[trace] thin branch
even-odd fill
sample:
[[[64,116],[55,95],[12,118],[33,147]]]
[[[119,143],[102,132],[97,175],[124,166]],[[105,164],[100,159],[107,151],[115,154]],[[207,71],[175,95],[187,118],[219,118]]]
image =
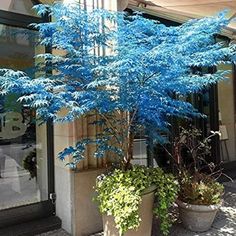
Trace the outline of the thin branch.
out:
[[[158,74],[161,74],[158,72],[154,72],[154,73],[147,77],[148,78],[143,79],[142,84],[142,85],[146,84],[144,83],[147,82],[149,79]]]

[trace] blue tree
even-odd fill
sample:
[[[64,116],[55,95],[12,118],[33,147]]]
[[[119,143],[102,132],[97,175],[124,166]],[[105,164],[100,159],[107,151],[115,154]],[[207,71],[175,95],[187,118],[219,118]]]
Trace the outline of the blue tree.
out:
[[[171,116],[184,117],[191,117],[199,114],[190,103],[186,102],[183,98],[192,92],[197,92],[206,87],[225,78],[225,71],[218,71],[213,74],[193,72],[195,67],[212,67],[222,63],[231,63],[235,54],[235,45],[227,45],[217,42],[215,37],[229,22],[226,17],[226,12],[222,12],[215,16],[197,20],[192,20],[178,27],[168,27],[153,20],[144,18],[139,12],[132,15],[102,10],[87,10],[77,4],[68,5],[54,4],[53,6],[41,5],[35,7],[39,14],[49,13],[53,18],[53,22],[34,25],[40,32],[40,44],[52,48],[52,53],[46,53],[36,56],[44,60],[36,65],[37,78],[31,78],[23,72],[6,69],[2,69],[0,83],[2,96],[12,93],[19,94],[19,101],[26,104],[37,111],[37,115],[43,123],[51,119],[55,122],[69,122],[88,114],[98,114],[100,118],[92,125],[101,125],[101,131],[94,140],[90,139],[79,140],[75,146],[67,148],[58,155],[62,159],[69,155],[73,156],[72,166],[76,165],[83,157],[85,146],[90,143],[96,143],[97,149],[95,153],[95,157],[101,157],[106,151],[113,152],[119,156],[126,169],[129,167],[132,156],[133,139],[136,132],[150,130],[153,138],[158,141],[158,132],[168,130],[170,126],[168,121]],[[67,111],[64,116],[60,116],[59,112],[63,107]],[[45,75],[45,71],[53,72]]]

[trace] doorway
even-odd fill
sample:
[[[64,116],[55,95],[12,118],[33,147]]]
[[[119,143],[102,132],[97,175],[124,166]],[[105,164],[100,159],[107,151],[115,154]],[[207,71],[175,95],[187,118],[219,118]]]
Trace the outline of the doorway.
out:
[[[54,174],[53,151],[53,129],[51,124],[38,126],[35,118],[35,112],[27,107],[17,102],[18,94],[13,94],[0,98],[0,228],[14,224],[28,221],[52,215],[55,213],[55,208],[53,203],[50,199],[54,192]],[[35,46],[38,36],[38,32],[30,28],[28,24],[42,22],[41,18],[29,14],[31,10],[24,12],[25,7],[32,5],[30,3],[20,7],[18,0],[17,8],[9,9],[0,10],[0,68],[10,68],[16,70],[22,70],[34,76],[33,72],[29,69],[34,66],[35,62],[34,55],[44,49]],[[16,13],[18,8],[23,12],[22,13]]]

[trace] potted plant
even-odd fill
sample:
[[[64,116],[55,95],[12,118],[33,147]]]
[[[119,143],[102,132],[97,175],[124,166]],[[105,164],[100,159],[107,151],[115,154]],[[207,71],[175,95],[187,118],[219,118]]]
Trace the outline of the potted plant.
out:
[[[133,166],[131,169],[124,171],[120,169],[116,169],[105,175],[100,176],[97,181],[96,188],[97,195],[95,199],[99,204],[100,211],[103,215],[104,233],[105,236],[120,235],[130,236],[135,235],[139,236],[146,235],[151,235],[152,227],[154,196],[157,200],[157,204],[154,211],[161,221],[161,230],[164,235],[167,235],[172,222],[171,222],[168,210],[175,200],[178,190],[178,185],[173,175],[169,174],[165,174],[163,170],[159,168],[149,168],[142,166]]]
[[[202,66],[214,66],[226,60],[230,62],[235,54],[233,45],[227,47],[215,42],[215,34],[229,23],[224,12],[216,16],[189,22],[179,27],[167,27],[155,21],[144,18],[139,12],[132,15],[96,9],[85,8],[80,4],[73,4],[63,5],[56,3],[51,6],[37,4],[36,8],[40,14],[49,13],[54,21],[36,25],[41,37],[40,44],[54,50],[37,56],[40,60],[37,66],[36,78],[28,76],[23,72],[6,69],[0,70],[1,80],[0,79],[1,95],[16,93],[20,96],[18,100],[26,104],[37,112],[37,117],[43,122],[50,120],[57,122],[70,122],[85,116],[94,117],[94,121],[89,124],[99,126],[99,131],[95,137],[78,140],[75,145],[67,148],[58,155],[61,160],[70,157],[68,165],[73,169],[85,156],[86,145],[91,145],[95,148],[94,157],[101,158],[107,153],[116,159],[118,164],[114,170],[97,182],[97,199],[100,205],[101,212],[108,215],[113,215],[118,231],[115,235],[124,233],[134,228],[139,230],[140,217],[138,213],[142,195],[147,196],[145,191],[155,185],[158,204],[156,211],[162,222],[161,226],[163,233],[167,235],[170,224],[168,208],[175,199],[177,185],[172,175],[165,174],[161,169],[151,169],[132,166],[133,152],[133,143],[135,135],[142,131],[155,142],[161,141],[160,131],[166,131],[170,128],[169,119],[173,116],[182,117],[199,115],[193,106],[182,98],[189,93],[199,91],[203,88],[224,78],[225,71],[218,71],[214,74],[203,73],[195,74],[192,68]],[[149,226],[151,226],[151,206],[149,210]],[[153,193],[150,198],[150,207],[153,203]],[[150,228],[145,235],[150,236]]]
[[[206,161],[207,155],[210,155],[210,142],[213,137],[220,134],[219,132],[213,132],[207,137],[203,139],[202,132],[195,128],[188,129],[190,130],[183,129],[180,133],[179,137],[175,139],[174,146],[174,158],[178,171],[178,176],[180,187],[179,195],[177,201],[181,220],[186,228],[192,231],[201,232],[209,230],[215,218],[217,212],[222,205],[224,189],[223,185],[218,182],[217,180],[221,174],[221,169],[216,167],[215,163],[209,163]]]
[[[222,204],[223,195],[224,189],[223,185],[216,181],[212,176],[206,175],[202,173],[201,174],[197,173],[193,174],[185,173],[180,183],[180,193],[177,203],[179,208],[180,216],[184,226],[188,229],[192,231],[198,232],[202,232],[206,231],[210,229],[217,213]]]

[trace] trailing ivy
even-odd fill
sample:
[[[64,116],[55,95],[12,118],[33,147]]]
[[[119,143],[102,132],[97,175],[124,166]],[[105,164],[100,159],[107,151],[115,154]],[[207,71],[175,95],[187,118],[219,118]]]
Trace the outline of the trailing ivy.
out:
[[[97,195],[95,199],[98,202],[101,213],[113,216],[118,230],[121,236],[128,230],[135,229],[140,225],[139,206],[142,199],[141,197],[144,190],[154,185],[158,188],[155,192],[157,204],[153,212],[160,218],[162,235],[167,235],[171,225],[171,221],[169,215],[169,209],[175,200],[178,192],[178,185],[172,174],[166,174],[161,168],[149,168],[141,166],[133,166],[132,169],[125,171],[117,169],[107,175],[102,175],[97,179],[96,188]]]
[[[154,192],[157,198],[157,207],[154,208],[154,212],[160,219],[161,223],[160,225],[161,231],[164,235],[168,235],[170,227],[171,227],[172,223],[171,217],[169,211],[170,206],[172,206],[173,202],[175,202],[179,187],[175,178],[172,174],[165,174],[162,169],[158,168],[157,168],[152,171],[154,171],[153,176],[155,176],[155,185],[158,186],[158,191]]]

